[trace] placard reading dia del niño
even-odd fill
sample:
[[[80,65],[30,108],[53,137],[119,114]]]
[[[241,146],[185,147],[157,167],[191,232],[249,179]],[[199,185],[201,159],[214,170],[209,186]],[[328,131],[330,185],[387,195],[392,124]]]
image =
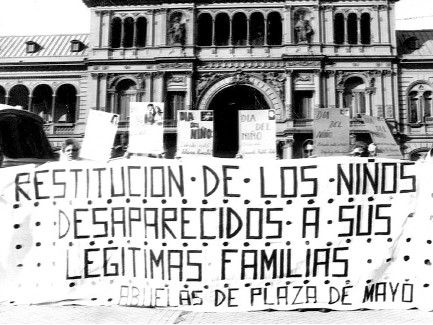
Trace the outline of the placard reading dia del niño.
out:
[[[213,143],[214,139],[213,134],[213,110],[184,110],[182,111],[178,111],[178,122],[177,145],[177,156],[180,157],[204,157],[202,156],[212,157],[213,151]]]
[[[58,163],[0,171],[1,202],[0,237],[0,302],[5,303],[46,303],[64,301],[92,305],[154,306],[206,311],[231,311],[267,309],[330,308],[340,310],[364,308],[414,308],[432,309],[431,262],[432,258],[431,187],[418,173],[431,177],[431,166],[416,166],[413,162],[385,159],[346,158],[341,159],[275,160],[210,159],[205,162],[156,159],[116,161],[108,164],[91,164],[86,162]],[[420,205],[418,201],[420,188],[425,194],[426,205]]]

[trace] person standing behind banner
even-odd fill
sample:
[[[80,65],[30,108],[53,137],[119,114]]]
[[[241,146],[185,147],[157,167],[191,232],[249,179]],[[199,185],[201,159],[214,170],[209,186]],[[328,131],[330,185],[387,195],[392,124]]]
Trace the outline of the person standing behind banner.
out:
[[[79,155],[79,146],[77,141],[73,139],[69,138],[64,141],[62,145],[62,152],[64,159],[60,158],[61,160],[65,160],[70,161],[79,160],[78,153]]]
[[[160,107],[159,106],[155,106],[154,111],[154,123],[158,125],[162,125],[163,123],[163,113]]]

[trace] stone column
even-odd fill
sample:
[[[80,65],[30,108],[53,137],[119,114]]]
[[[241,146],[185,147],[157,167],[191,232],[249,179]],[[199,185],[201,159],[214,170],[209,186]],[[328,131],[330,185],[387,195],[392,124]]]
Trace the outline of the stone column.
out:
[[[323,27],[324,25],[323,36],[323,41],[325,44],[329,44],[334,42],[333,35],[334,35],[333,20],[333,11],[334,7],[332,6],[324,6],[324,11],[325,9],[324,16],[324,22]]]
[[[164,97],[164,72],[157,72],[155,75],[154,81],[155,87],[155,95],[153,101],[158,102],[163,102]]]
[[[97,34],[100,35],[99,46],[105,48],[110,46],[109,35],[110,35],[111,27],[111,17],[108,11],[100,11],[100,33]]]
[[[376,116],[379,117],[384,117],[384,111],[383,92],[383,91],[382,71],[377,71],[375,77],[376,75],[376,92],[375,96],[376,110]]]
[[[107,74],[103,73],[105,74],[100,74],[99,83],[99,109],[105,111],[106,111],[107,100],[106,96],[107,90]]]
[[[328,75],[327,82],[327,106],[331,108],[335,108],[337,107],[336,96],[336,80],[335,78],[336,74],[334,70],[329,70],[327,74]]]
[[[292,32],[293,27],[292,16],[292,6],[288,5],[285,5],[284,12],[284,28],[283,26],[285,33],[282,35],[286,36],[284,38],[284,44],[290,44],[293,42],[292,37],[293,33]]]
[[[192,101],[193,95],[192,97],[193,91],[192,72],[190,72],[186,74],[186,95],[185,102],[187,111],[188,110],[192,109]],[[178,117],[174,117],[175,119]]]
[[[292,78],[293,71],[291,70],[286,70],[285,89],[285,116],[283,120],[287,119],[291,120],[292,118],[292,111],[293,91],[293,76]]]
[[[392,71],[390,70],[386,70],[383,75],[384,79],[384,97],[385,107],[384,111],[385,114],[385,118],[394,118],[393,100],[393,96],[392,77]]]
[[[54,92],[52,95],[51,115],[51,119],[50,117],[49,122],[53,123],[57,122],[55,120],[55,112],[56,100],[56,96]]]
[[[317,108],[321,107],[321,100],[322,96],[321,89],[321,71],[315,71],[314,74],[314,88],[315,92],[314,101],[314,109]],[[314,116],[314,111],[311,113],[313,113],[312,116]]]
[[[290,135],[285,138],[283,142],[283,148],[282,159],[293,159],[293,148],[294,140],[293,135]]]
[[[377,44],[381,42],[380,29],[381,26],[380,21],[379,6],[373,6],[374,11],[375,10],[374,14],[374,18],[372,14],[372,20],[371,29],[373,40],[373,44]]]
[[[152,93],[153,89],[152,84],[152,73],[145,73],[144,87],[145,89],[144,101],[147,102],[151,102],[152,100]]]
[[[381,43],[388,44],[390,43],[389,32],[388,28],[389,24],[388,9],[388,5],[379,5],[380,24],[381,28],[380,27],[381,35]]]

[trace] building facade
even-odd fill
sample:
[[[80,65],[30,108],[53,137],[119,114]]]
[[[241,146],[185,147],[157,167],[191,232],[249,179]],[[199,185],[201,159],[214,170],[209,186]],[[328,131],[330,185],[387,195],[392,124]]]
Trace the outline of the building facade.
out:
[[[54,146],[65,137],[83,137],[88,110],[95,109],[120,114],[119,132],[127,132],[130,101],[156,101],[165,103],[165,147],[169,158],[176,153],[177,110],[215,110],[214,155],[218,157],[234,157],[238,150],[238,111],[244,109],[275,109],[277,118],[277,151],[280,158],[286,159],[303,157],[305,144],[312,138],[312,126],[315,109],[322,107],[347,108],[350,117],[352,139],[371,143],[371,138],[360,117],[365,113],[386,119],[406,159],[415,159],[431,147],[431,103],[433,51],[431,47],[432,32],[395,32],[395,3],[399,0],[346,0],[250,1],[204,1],[82,0],[91,9],[91,29],[89,35],[13,37],[0,38],[0,102],[19,104],[46,117],[46,130]]]

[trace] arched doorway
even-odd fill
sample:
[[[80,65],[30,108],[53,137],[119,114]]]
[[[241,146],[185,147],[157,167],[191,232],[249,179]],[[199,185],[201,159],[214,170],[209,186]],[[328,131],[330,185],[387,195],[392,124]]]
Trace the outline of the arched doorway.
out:
[[[9,94],[8,105],[15,106],[20,105],[18,106],[22,106],[24,110],[28,110],[29,95],[29,91],[27,87],[23,85],[16,85],[10,90]]]
[[[214,156],[224,158],[233,158],[237,154],[239,147],[239,133],[238,110],[246,110],[269,109],[269,106],[261,92],[254,88],[246,85],[235,85],[224,89],[217,93],[209,105],[209,109],[214,111]]]

